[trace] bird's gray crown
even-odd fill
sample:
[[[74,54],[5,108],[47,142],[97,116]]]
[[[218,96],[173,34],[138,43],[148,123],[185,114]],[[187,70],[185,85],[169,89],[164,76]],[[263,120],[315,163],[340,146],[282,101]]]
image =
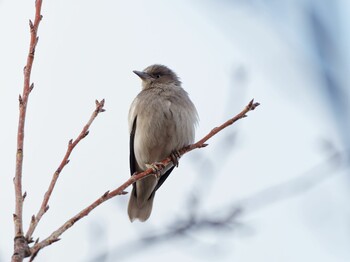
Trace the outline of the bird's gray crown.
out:
[[[171,78],[174,80],[179,80],[177,75],[170,69],[167,67],[163,65],[157,64],[153,64],[155,65],[148,66],[146,69],[142,70],[154,78],[159,78],[163,76],[166,76]]]

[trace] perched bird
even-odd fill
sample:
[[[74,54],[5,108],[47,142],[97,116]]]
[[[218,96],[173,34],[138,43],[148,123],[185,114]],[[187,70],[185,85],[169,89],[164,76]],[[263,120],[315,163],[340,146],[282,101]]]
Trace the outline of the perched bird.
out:
[[[128,206],[128,214],[131,222],[138,218],[141,221],[146,221],[151,214],[155,193],[168,177],[178,163],[179,154],[178,150],[194,142],[195,132],[195,126],[198,121],[198,115],[195,107],[187,93],[181,86],[181,82],[175,73],[165,66],[156,64],[148,67],[143,71],[132,71],[142,79],[142,90],[137,96],[132,103],[129,111],[130,151],[130,170],[132,175],[136,172],[141,172],[151,167],[151,164],[161,161],[167,157],[171,156],[173,160],[173,165],[162,170],[158,176],[152,175],[144,178],[134,183]]]

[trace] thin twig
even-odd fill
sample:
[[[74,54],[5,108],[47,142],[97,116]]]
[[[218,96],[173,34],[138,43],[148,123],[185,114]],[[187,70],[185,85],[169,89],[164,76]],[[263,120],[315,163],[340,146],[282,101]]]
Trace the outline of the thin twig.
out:
[[[26,238],[28,242],[32,242],[32,236],[35,229],[42,217],[47,211],[49,208],[48,203],[55,186],[60,174],[63,169],[69,162],[69,158],[73,150],[78,143],[88,135],[90,126],[95,119],[98,115],[100,113],[105,111],[104,104],[105,100],[103,98],[100,102],[96,100],[96,107],[89,120],[75,140],[71,139],[68,144],[67,150],[59,166],[54,173],[51,181],[47,191],[44,196],[41,206],[36,216],[33,215],[31,221],[30,226],[26,234]]]
[[[33,257],[43,248],[55,242],[60,240],[59,238],[65,231],[71,227],[78,221],[89,214],[95,208],[106,201],[118,195],[126,194],[125,189],[131,185],[135,182],[141,179],[154,173],[153,169],[151,168],[143,172],[136,174],[132,176],[123,184],[117,188],[112,191],[108,191],[87,207],[77,214],[71,218],[55,231],[51,235],[45,239],[35,244],[31,249],[31,253]],[[197,148],[201,148],[206,146],[205,142],[222,130],[240,119],[244,118],[248,112],[255,109],[259,104],[251,100],[244,110],[220,126],[215,128],[203,138],[196,143],[182,149],[178,152],[182,155],[181,156]],[[168,157],[161,162],[165,165],[158,168],[161,170],[171,163],[172,159]]]
[[[22,220],[23,203],[25,196],[22,192],[22,175],[23,159],[24,139],[24,135],[26,112],[29,95],[35,85],[30,83],[31,72],[34,59],[35,49],[38,42],[38,38],[37,35],[39,24],[42,18],[41,12],[42,0],[36,0],[35,7],[35,15],[34,24],[30,19],[29,23],[31,36],[29,49],[26,66],[24,68],[24,82],[22,95],[19,95],[19,119],[17,137],[16,169],[14,178],[15,196],[15,214],[13,215],[15,232],[14,245],[14,253],[12,257],[12,261],[23,261],[23,258],[29,256],[29,251],[28,244],[23,235],[23,218]]]

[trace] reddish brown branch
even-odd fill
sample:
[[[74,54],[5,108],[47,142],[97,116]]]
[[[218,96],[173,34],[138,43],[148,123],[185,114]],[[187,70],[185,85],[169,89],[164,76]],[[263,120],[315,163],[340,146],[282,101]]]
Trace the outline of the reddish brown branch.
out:
[[[108,191],[87,207],[77,214],[71,218],[48,237],[45,239],[35,244],[31,249],[31,253],[33,257],[43,248],[59,240],[59,238],[65,231],[71,227],[78,221],[89,214],[91,211],[104,202],[118,195],[127,194],[124,190],[135,182],[147,176],[151,175],[154,172],[151,168],[143,172],[136,174],[132,176],[123,184],[117,188],[112,191]],[[180,154],[183,155],[197,148],[201,148],[206,146],[205,142],[222,130],[240,119],[244,118],[248,112],[255,109],[259,104],[251,100],[244,110],[218,127],[215,128],[203,138],[194,144],[191,145],[180,150]],[[162,161],[165,166],[169,165],[171,161],[170,156]],[[159,169],[162,169],[161,165]]]
[[[14,245],[14,253],[12,257],[12,261],[22,261],[24,257],[28,256],[28,244],[26,240],[23,236],[23,227],[22,214],[24,197],[22,193],[22,175],[23,159],[24,137],[24,133],[26,113],[29,95],[35,85],[30,85],[30,81],[32,66],[33,65],[35,49],[38,42],[37,31],[42,18],[41,13],[42,0],[37,0],[35,4],[35,16],[34,23],[29,21],[31,35],[30,40],[29,52],[28,52],[26,65],[24,69],[24,82],[22,95],[19,96],[19,119],[17,137],[16,167],[14,180],[15,194],[15,214],[13,215],[15,232]]]
[[[59,166],[54,173],[51,181],[47,191],[44,196],[41,206],[36,216],[33,215],[31,221],[30,226],[26,234],[26,238],[30,243],[32,240],[32,236],[38,223],[49,208],[48,203],[57,181],[61,172],[64,168],[69,162],[69,158],[73,150],[78,143],[84,138],[88,135],[90,126],[95,119],[99,113],[104,112],[104,104],[105,100],[103,98],[100,102],[96,100],[96,107],[89,120],[82,130],[78,136],[74,141],[71,139],[68,144],[67,150]]]

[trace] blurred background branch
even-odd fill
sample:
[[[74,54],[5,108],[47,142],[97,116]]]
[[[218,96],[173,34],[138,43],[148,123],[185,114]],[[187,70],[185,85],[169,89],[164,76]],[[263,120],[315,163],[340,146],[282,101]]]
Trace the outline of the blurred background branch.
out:
[[[335,151],[334,149],[324,161],[311,169],[287,181],[269,187],[248,197],[238,200],[227,206],[223,207],[218,206],[215,210],[211,210],[208,212],[202,211],[200,207],[205,191],[200,194],[196,190],[196,195],[192,194],[188,197],[186,205],[188,209],[184,214],[180,214],[164,228],[157,227],[149,228],[149,232],[140,237],[139,239],[128,241],[122,245],[102,252],[92,258],[90,262],[121,261],[133,260],[134,249],[138,251],[137,254],[146,249],[155,248],[163,243],[169,243],[169,241],[192,241],[192,245],[207,245],[200,242],[198,235],[207,231],[214,232],[220,245],[225,246],[225,236],[229,237],[246,226],[244,221],[245,217],[251,213],[257,212],[263,208],[267,208],[274,204],[289,198],[299,196],[306,193],[325,181],[335,176],[337,171],[349,171],[349,166],[346,160],[347,152]],[[210,245],[202,249],[216,247]],[[201,179],[199,183],[204,184]]]

